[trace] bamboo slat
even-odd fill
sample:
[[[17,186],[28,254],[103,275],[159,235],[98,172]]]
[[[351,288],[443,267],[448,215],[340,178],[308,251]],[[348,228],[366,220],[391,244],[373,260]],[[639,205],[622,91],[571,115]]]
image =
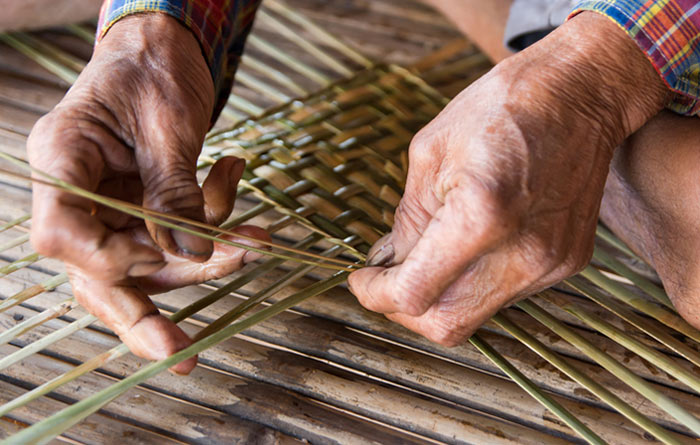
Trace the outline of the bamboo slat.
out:
[[[9,441],[98,441],[99,433],[88,431],[94,423],[106,434],[132,434],[135,442],[245,442],[267,440],[290,444],[299,438],[321,443],[638,443],[656,440],[666,443],[692,443],[700,430],[700,385],[696,379],[700,334],[673,312],[663,291],[619,260],[630,257],[628,250],[610,233],[601,227],[595,263],[580,276],[568,281],[576,296],[552,290],[503,311],[464,347],[445,349],[361,309],[341,285],[346,276],[286,257],[266,258],[225,279],[155,297],[156,305],[199,341],[169,360],[148,364],[129,355],[117,338],[72,301],[61,263],[32,253],[26,236],[30,215],[0,209],[0,351],[0,384],[9,395],[0,402],[0,423],[14,429]],[[276,245],[352,262],[358,260],[380,236],[390,230],[404,184],[407,167],[406,150],[413,134],[435,116],[448,100],[425,80],[453,92],[488,69],[488,62],[469,45],[455,44],[421,62],[415,72],[392,64],[376,64],[294,10],[272,0],[261,13],[225,116],[207,139],[198,166],[203,171],[222,156],[234,155],[248,160],[238,193],[238,210],[224,228],[247,222],[268,228]],[[35,118],[58,100],[62,83],[33,68],[12,74],[19,79],[0,88],[0,107],[22,110],[1,121],[0,128],[20,142]],[[64,36],[49,43],[36,35],[17,34],[3,37],[3,41],[70,83],[85,62],[66,42],[90,43],[91,28],[73,25]],[[380,14],[415,19],[419,27],[438,31],[442,27],[386,0],[379,0],[371,6]],[[201,363],[186,381],[161,372],[175,361],[199,352]],[[10,199],[28,202],[27,182],[3,178]],[[47,93],[32,106],[20,105],[29,78]],[[22,158],[22,150],[13,144],[13,154]],[[154,408],[172,413],[163,419]]]

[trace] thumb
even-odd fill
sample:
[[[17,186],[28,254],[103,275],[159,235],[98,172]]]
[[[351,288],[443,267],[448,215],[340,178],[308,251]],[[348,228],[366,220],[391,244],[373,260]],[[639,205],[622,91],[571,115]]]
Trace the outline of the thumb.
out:
[[[196,161],[188,159],[185,155],[172,153],[150,162],[138,162],[141,166],[141,175],[144,186],[143,204],[146,208],[202,222],[205,222],[204,200],[203,193],[197,182],[196,175]],[[204,239],[191,234],[161,226],[151,221],[146,221],[146,225],[152,238],[161,248],[170,253],[193,261],[204,262],[213,254],[213,243],[209,240]],[[193,230],[201,230],[190,226],[183,226]]]
[[[389,267],[403,262],[421,237],[431,220],[433,213],[440,207],[440,203],[435,199],[420,199],[430,192],[415,172],[416,169],[409,169],[409,174],[404,195],[396,209],[392,231],[385,235],[376,242],[368,253],[366,265],[372,267]]]
[[[468,265],[477,259],[499,241],[509,229],[508,225],[501,222],[496,216],[490,217],[480,210],[485,208],[476,192],[455,189],[447,194],[444,205],[436,212],[419,238],[411,247],[409,252],[402,262],[389,268],[369,267],[353,272],[348,279],[351,289],[362,305],[371,310],[384,313],[401,313],[413,316],[419,316],[426,312],[452,283],[461,275]],[[476,210],[469,212],[470,206]]]

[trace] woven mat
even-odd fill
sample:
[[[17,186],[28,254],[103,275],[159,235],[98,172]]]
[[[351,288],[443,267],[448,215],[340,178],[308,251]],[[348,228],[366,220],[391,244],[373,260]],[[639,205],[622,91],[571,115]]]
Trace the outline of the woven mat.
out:
[[[134,388],[58,437],[58,442],[294,442],[300,439],[321,443],[580,443],[585,440],[539,402],[554,403],[596,434],[608,443],[688,442],[695,436],[686,427],[700,411],[697,377],[699,333],[673,313],[662,290],[646,277],[629,269],[640,265],[609,233],[600,228],[595,265],[585,273],[514,308],[507,309],[480,330],[474,344],[444,349],[361,308],[342,285],[331,289],[200,354],[201,364],[189,378],[178,378],[163,372]],[[251,223],[268,228],[276,241],[330,256],[356,260],[392,225],[392,216],[400,196],[407,167],[406,150],[413,134],[440,110],[447,100],[424,80],[454,89],[454,72],[469,72],[459,80],[464,84],[485,70],[484,58],[462,43],[424,67],[420,76],[394,65],[364,65],[360,59],[341,62],[352,75],[328,74],[312,94],[295,95],[280,84],[278,90],[294,99],[254,104],[256,81],[247,80],[248,92],[232,98],[229,118],[207,139],[200,162],[201,171],[221,156],[234,155],[249,160],[234,214],[228,225]],[[0,333],[0,403],[15,402],[25,393],[100,356],[96,368],[0,418],[3,435],[16,432],[135,373],[145,362],[133,356],[104,352],[119,348],[119,340],[73,301],[59,262],[33,254],[27,240],[29,191],[26,184],[7,180],[0,196],[0,218],[14,222],[0,226],[0,326],[6,330]],[[333,272],[266,258],[227,278],[155,297],[162,312],[171,315],[206,300],[179,325],[194,336],[204,329],[227,325],[238,303],[264,295],[272,304],[331,277]],[[22,134],[10,125],[19,116],[1,116],[6,133]],[[307,65],[319,72],[330,68],[317,61]],[[45,86],[35,78],[26,81],[39,91]],[[23,101],[24,110],[41,100]],[[257,72],[258,80],[276,81]]]

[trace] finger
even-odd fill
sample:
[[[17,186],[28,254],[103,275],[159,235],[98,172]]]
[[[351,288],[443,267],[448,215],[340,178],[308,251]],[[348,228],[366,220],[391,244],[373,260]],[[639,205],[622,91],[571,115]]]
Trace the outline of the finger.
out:
[[[116,176],[102,179],[96,193],[105,196],[109,196],[123,201],[140,204],[143,196],[143,187],[140,177],[136,175],[119,174]],[[121,211],[113,208],[98,204],[93,211],[102,222],[110,229],[116,231],[141,223],[141,220]]]
[[[512,222],[506,216],[487,208],[487,194],[480,188],[464,189],[450,190],[445,199],[445,205],[437,211],[419,240],[401,264],[388,268],[368,267],[352,273],[348,279],[353,292],[363,306],[374,311],[386,313],[402,313],[415,316],[423,314],[456,279],[460,276],[471,263],[498,243],[511,229]]]
[[[394,224],[391,231],[375,243],[368,253],[366,264],[372,267],[386,267],[401,263],[416,244],[432,219],[432,216],[442,205],[432,193],[432,186],[425,183],[427,178],[418,161],[418,167],[409,169],[405,192],[395,212]]]
[[[520,243],[504,243],[489,253],[481,256],[457,279],[441,294],[438,300],[424,314],[417,316],[397,313],[387,314],[387,318],[398,323],[411,330],[418,333],[439,344],[450,347],[464,343],[475,331],[501,309],[531,294],[532,286],[541,286],[533,281],[533,277],[538,277],[540,273],[539,269],[534,269],[528,260],[524,262]]]
[[[196,180],[196,158],[190,159],[182,150],[170,149],[157,152],[142,149],[137,153],[144,187],[143,204],[147,208],[201,222],[205,221],[203,193]],[[211,241],[183,231],[168,228],[151,221],[146,221],[146,225],[151,236],[160,247],[167,252],[193,261],[204,262],[210,257],[213,251],[213,245]],[[192,230],[201,230],[194,227],[186,226]]]
[[[83,307],[102,321],[109,329],[113,330],[135,355],[151,360],[161,360],[190,345],[192,341],[175,323],[160,314],[157,308],[144,292],[127,282],[99,281],[86,276],[83,272],[74,267],[70,267],[69,272],[76,299]],[[179,374],[188,374],[195,366],[197,358],[193,357],[172,367],[171,370]]]
[[[93,215],[94,207],[91,201],[42,184],[36,184],[33,188],[33,209],[32,242],[35,249],[41,254],[58,258],[70,264],[80,264],[86,272],[97,279],[117,279],[142,273],[153,273],[164,265],[162,254],[123,235],[112,231]],[[30,160],[33,166],[71,184],[94,191],[101,179],[104,162],[101,151],[123,152],[125,148],[109,134],[92,135],[89,139],[76,130],[80,123],[50,117],[38,123],[28,141],[28,149]],[[96,145],[93,140],[101,140],[101,146]],[[100,131],[90,128],[81,131]]]
[[[156,273],[147,277],[139,278],[138,283],[140,288],[151,294],[165,292],[177,288],[225,277],[262,257],[263,254],[220,243],[215,243],[214,252],[209,260],[203,263],[192,262],[178,257],[168,257],[168,265]],[[269,242],[270,237],[263,229],[253,226],[243,225],[232,230],[237,233]],[[266,248],[261,244],[248,240],[226,235],[225,238],[238,243],[260,248]]]
[[[202,188],[205,204],[205,213],[206,219],[209,224],[217,226],[223,223],[229,216],[233,209],[236,197],[237,187],[238,183],[242,177],[245,166],[245,160],[230,156],[221,159],[215,163],[203,184]]]
[[[425,313],[415,316],[399,313],[386,314],[387,318],[443,346],[452,347],[464,343],[478,328],[495,314],[507,300],[506,296],[509,291],[501,289],[498,285],[498,272],[492,270],[487,259],[483,256],[478,262],[454,282]]]

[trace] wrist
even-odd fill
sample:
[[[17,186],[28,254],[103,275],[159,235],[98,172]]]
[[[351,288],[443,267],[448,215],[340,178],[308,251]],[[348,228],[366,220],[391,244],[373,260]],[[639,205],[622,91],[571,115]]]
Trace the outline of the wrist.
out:
[[[517,91],[539,91],[546,108],[550,108],[553,118],[561,121],[580,122],[605,134],[606,140],[613,148],[662,109],[670,93],[660,76],[645,55],[627,34],[608,18],[593,12],[584,12],[570,20],[544,39],[506,62],[520,65]]]
[[[214,98],[214,87],[210,72],[198,42],[190,30],[185,27],[176,19],[165,14],[156,12],[147,12],[124,17],[112,25],[108,31],[96,45],[93,57],[102,64],[111,65],[118,70],[137,71],[139,81],[146,83],[158,83],[162,87],[167,85],[177,88],[187,88],[202,101],[201,107],[210,115],[213,108]]]

